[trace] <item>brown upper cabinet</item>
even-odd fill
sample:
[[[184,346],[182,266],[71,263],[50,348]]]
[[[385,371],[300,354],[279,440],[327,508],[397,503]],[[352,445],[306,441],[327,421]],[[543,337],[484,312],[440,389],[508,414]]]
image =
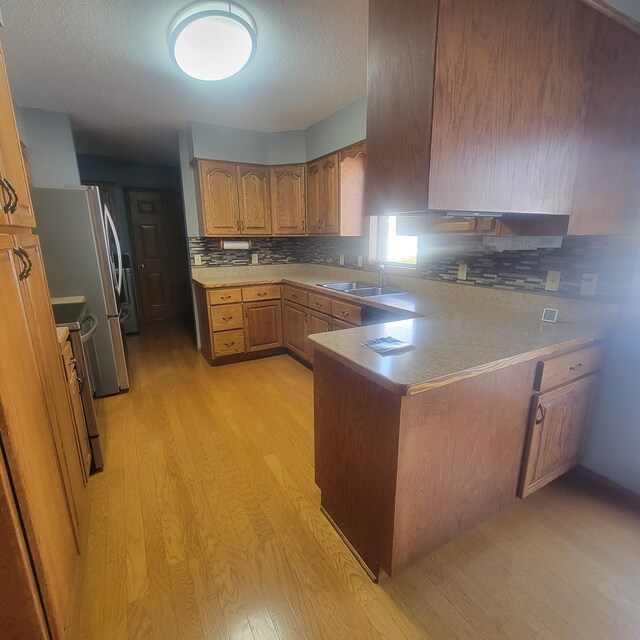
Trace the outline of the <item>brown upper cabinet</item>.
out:
[[[239,235],[241,230],[240,225],[237,166],[233,163],[225,162],[197,160],[197,166],[199,205],[201,228],[201,234],[205,236],[230,236]]]
[[[247,235],[270,235],[272,226],[271,221],[269,175],[268,168],[262,166],[240,165],[237,167],[239,202],[239,209],[241,233]]]
[[[364,214],[363,201],[366,148],[364,141],[341,151],[308,163],[307,174],[307,218],[309,235],[328,235],[357,236],[362,235]]]
[[[12,99],[6,69],[4,55],[0,44],[0,195],[0,225],[9,225],[17,227],[35,227],[35,221],[21,144],[18,135]]]
[[[635,232],[637,221],[636,204],[640,198],[640,121],[633,112],[640,101],[640,68],[634,61],[640,59],[640,37],[579,0],[399,0],[391,10],[384,0],[370,0],[366,201],[368,215],[438,211],[458,211],[569,215],[569,234],[613,234]]]
[[[308,163],[270,166],[242,164],[223,161],[195,159],[194,163],[196,168],[200,231],[202,235],[211,237],[329,235],[358,236],[363,234],[363,217],[364,177],[366,150],[364,141]]]
[[[305,193],[306,171],[305,165],[292,165],[274,166],[269,168],[271,196],[271,210],[274,235],[306,235],[306,197]]]

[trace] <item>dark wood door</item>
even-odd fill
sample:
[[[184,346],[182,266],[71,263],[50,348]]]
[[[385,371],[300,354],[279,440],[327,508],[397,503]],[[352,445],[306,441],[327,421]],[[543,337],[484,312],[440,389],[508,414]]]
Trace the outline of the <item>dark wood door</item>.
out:
[[[592,375],[539,396],[533,408],[523,471],[520,497],[525,497],[558,477],[579,463],[584,444],[590,407],[597,375]]]
[[[181,201],[178,191],[125,189],[125,198],[132,231],[135,259],[136,277],[139,296],[139,309],[143,321],[174,319],[189,314],[189,286],[187,253],[187,245]]]
[[[303,359],[308,359],[307,350],[307,320],[308,310],[295,304],[288,302],[284,302],[283,307],[283,316],[284,338],[285,346]]]
[[[283,343],[282,316],[282,306],[280,300],[252,302],[244,303],[245,322],[246,352],[252,352],[281,347]]]

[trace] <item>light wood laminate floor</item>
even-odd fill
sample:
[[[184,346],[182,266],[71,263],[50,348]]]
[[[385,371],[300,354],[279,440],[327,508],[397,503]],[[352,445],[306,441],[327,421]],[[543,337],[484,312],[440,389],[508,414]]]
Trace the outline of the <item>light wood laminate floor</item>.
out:
[[[557,482],[449,544],[401,574],[377,586],[370,581],[319,511],[319,492],[314,483],[312,373],[287,355],[211,369],[195,351],[189,335],[174,325],[157,324],[130,341],[131,393],[102,400],[99,411],[105,449],[105,471],[90,480],[90,516],[81,575],[81,595],[72,619],[71,637],[84,640],[132,638],[293,640],[358,639],[524,639],[632,640],[640,637],[640,513],[567,479]]]

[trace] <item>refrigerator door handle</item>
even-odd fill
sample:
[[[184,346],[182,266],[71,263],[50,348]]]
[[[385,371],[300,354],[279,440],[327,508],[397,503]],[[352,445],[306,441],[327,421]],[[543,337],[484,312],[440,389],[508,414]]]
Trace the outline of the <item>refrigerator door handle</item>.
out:
[[[121,248],[118,235],[114,223],[107,206],[105,204],[104,209],[104,214],[116,246],[117,256],[117,280],[116,287],[118,295],[120,295],[122,289],[123,275],[123,265]]]

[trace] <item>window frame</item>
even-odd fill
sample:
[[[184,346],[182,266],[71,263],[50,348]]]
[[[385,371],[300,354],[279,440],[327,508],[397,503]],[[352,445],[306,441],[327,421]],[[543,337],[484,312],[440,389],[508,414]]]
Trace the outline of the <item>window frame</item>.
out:
[[[398,216],[378,216],[376,221],[371,226],[371,233],[372,241],[370,244],[370,257],[372,248],[375,254],[374,262],[375,261],[383,264],[391,269],[398,270],[405,272],[410,271],[417,271],[419,254],[419,237],[416,237],[416,261],[414,264],[390,261],[385,259],[388,254],[389,218]]]

